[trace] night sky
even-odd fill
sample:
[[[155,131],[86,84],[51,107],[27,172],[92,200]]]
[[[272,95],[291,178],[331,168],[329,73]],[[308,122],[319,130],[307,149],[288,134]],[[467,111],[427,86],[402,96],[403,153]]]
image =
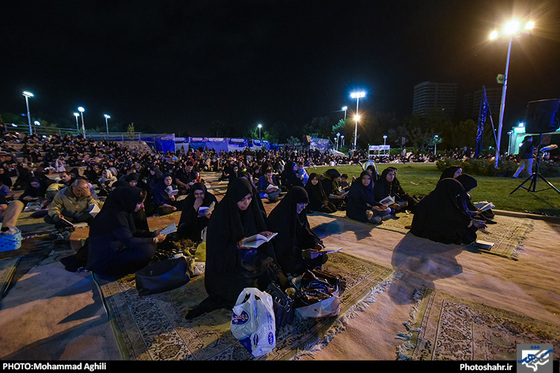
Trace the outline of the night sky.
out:
[[[214,121],[241,128],[254,127],[258,123],[284,122],[287,127],[302,126],[316,117],[328,116],[334,123],[343,117],[342,105],[354,110],[356,102],[349,97],[353,89],[364,89],[368,96],[360,101],[360,112],[393,112],[402,117],[411,114],[413,86],[425,80],[459,83],[460,93],[497,85],[495,76],[506,69],[507,41],[488,42],[488,33],[514,15],[533,18],[537,25],[532,34],[514,40],[510,65],[505,127],[522,117],[528,101],[560,97],[560,4],[558,0],[536,1],[463,0],[369,1],[210,1],[36,1],[3,1],[0,6],[2,42],[0,100],[0,113],[25,113],[25,101],[21,91],[28,90],[36,95],[30,99],[31,115],[75,129],[74,112],[83,105],[86,128],[105,127],[104,113],[111,115],[110,123],[134,123],[137,128],[148,126],[158,132],[208,136],[208,126]]]

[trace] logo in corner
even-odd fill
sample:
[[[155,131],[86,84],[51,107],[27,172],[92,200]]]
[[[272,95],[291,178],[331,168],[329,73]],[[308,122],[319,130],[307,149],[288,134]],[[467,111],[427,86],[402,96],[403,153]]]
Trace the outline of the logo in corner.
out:
[[[517,344],[517,372],[524,373],[553,373],[553,344],[542,344],[538,345],[534,344]]]

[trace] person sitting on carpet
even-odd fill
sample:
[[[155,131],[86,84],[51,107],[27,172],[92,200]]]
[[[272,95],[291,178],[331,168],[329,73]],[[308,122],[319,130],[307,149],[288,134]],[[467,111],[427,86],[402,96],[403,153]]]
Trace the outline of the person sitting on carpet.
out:
[[[376,224],[380,224],[385,218],[389,218],[392,211],[390,208],[381,204],[375,200],[374,189],[371,172],[366,170],[361,172],[360,177],[352,183],[347,196],[347,200],[346,215],[351,219],[363,222],[368,222]]]
[[[230,309],[234,306],[238,296],[245,287],[257,287],[262,290],[266,289],[271,282],[278,281],[285,285],[286,280],[275,260],[275,255],[272,242],[265,242],[257,248],[251,248],[243,247],[241,243],[243,239],[259,233],[266,236],[271,234],[266,222],[266,217],[256,200],[260,199],[253,185],[245,177],[238,177],[230,180],[226,194],[214,210],[207,229],[205,281],[205,288],[209,296],[196,307],[188,312],[186,318],[191,319],[212,310],[223,308]]]
[[[67,220],[71,223],[78,223],[85,222],[90,224],[94,217],[90,213],[95,204],[98,208],[102,208],[102,202],[92,196],[90,186],[87,180],[78,177],[71,186],[61,189],[55,196],[49,205],[47,214],[44,218],[44,221],[49,224],[54,224],[56,229],[61,229],[68,228],[70,225],[63,220]]]
[[[201,183],[195,183],[190,188],[191,191],[183,201],[182,210],[178,226],[178,231],[177,233],[179,238],[188,238],[194,242],[198,242],[202,240],[202,233],[208,224],[212,214],[212,210],[207,210],[204,214],[200,215],[200,208],[207,208],[214,204],[214,208],[218,202],[217,199],[212,193],[208,192],[206,186]]]
[[[340,191],[339,186],[340,177],[341,175],[339,171],[335,169],[329,169],[322,175],[321,182],[325,193],[328,197],[329,201],[336,206],[337,210],[342,210],[345,206],[345,195]]]
[[[316,173],[310,173],[308,181],[305,186],[305,190],[307,191],[309,198],[308,210],[328,213],[332,213],[337,211],[336,207],[333,203],[329,201],[328,197],[323,189],[322,184],[320,180],[320,176]]]
[[[308,195],[305,189],[299,186],[295,186],[290,189],[286,195],[274,209],[270,213],[268,217],[269,228],[273,231],[278,233],[274,243],[274,247],[278,263],[286,275],[297,276],[303,273],[307,270],[319,267],[328,260],[327,254],[319,254],[316,252],[324,247],[322,241],[312,230],[308,221],[305,209],[309,201]]]
[[[259,179],[257,186],[258,191],[261,198],[267,198],[271,202],[277,202],[282,191],[276,178],[273,174],[272,169],[267,169],[264,174]]]
[[[172,213],[178,210],[181,206],[181,202],[177,201],[177,197],[178,190],[174,188],[172,175],[169,173],[164,173],[162,177],[155,187],[153,193],[153,202],[156,207],[155,210],[156,213],[162,216]]]
[[[138,230],[135,225],[133,214],[143,208],[143,204],[146,197],[146,192],[140,188],[124,186],[113,189],[103,207],[91,224],[88,240],[88,250],[87,269],[97,274],[105,277],[116,278],[135,272],[149,264],[155,253],[155,244],[165,241],[166,235],[160,234],[161,229],[153,232]]]
[[[413,219],[411,227],[411,233],[419,237],[427,238],[433,241],[444,243],[469,244],[476,241],[478,229],[487,227],[483,222],[473,219],[466,205],[468,198],[464,185],[456,178],[446,178],[439,181],[435,189],[426,196],[418,203]]]
[[[397,169],[393,167],[387,167],[382,173],[379,179],[375,183],[374,191],[376,200],[380,201],[389,196],[393,197],[396,203],[389,207],[394,208],[397,213],[404,210],[409,210],[413,212],[418,200],[404,191],[397,177]]]

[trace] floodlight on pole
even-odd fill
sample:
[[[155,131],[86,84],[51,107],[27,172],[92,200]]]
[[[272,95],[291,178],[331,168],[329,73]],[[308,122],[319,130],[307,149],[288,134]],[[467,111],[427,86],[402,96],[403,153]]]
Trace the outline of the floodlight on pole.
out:
[[[108,119],[110,119],[110,116],[106,114],[104,114],[105,119],[106,123],[106,130],[107,134],[109,134],[108,123]]]
[[[365,93],[366,92],[362,91],[351,92],[351,98],[355,98],[357,102],[355,120],[355,124],[354,145],[354,151],[356,151],[357,147],[357,134],[358,122],[360,117],[358,113],[359,113],[359,99],[365,97]]]
[[[344,121],[346,120],[346,116],[348,108],[347,106],[343,106],[342,109],[344,112]]]
[[[28,91],[24,91],[23,94],[24,98],[25,97],[27,113],[29,129],[29,134],[32,135],[33,133],[31,121],[29,105],[28,99],[31,97],[34,97],[34,94]]]
[[[259,123],[257,126],[259,130],[259,138],[261,148],[263,146],[262,142],[262,138],[261,134],[262,124]]]
[[[78,107],[78,111],[80,112],[82,125],[82,131],[84,139],[86,138],[85,126],[84,121],[84,116],[83,114],[85,110],[83,107]]]
[[[494,30],[490,33],[489,40],[496,40],[500,38],[509,38],[509,42],[506,63],[505,73],[503,79],[503,87],[500,107],[498,131],[495,161],[495,167],[497,169],[500,157],[501,141],[503,126],[503,122],[505,109],[507,85],[512,43],[514,38],[522,33],[527,33],[535,27],[535,21],[527,21],[522,29],[521,26],[521,22],[517,20],[510,20],[505,24],[501,34],[498,30]]]
[[[386,144],[387,135],[383,135],[383,141],[384,139],[383,145],[387,145]]]

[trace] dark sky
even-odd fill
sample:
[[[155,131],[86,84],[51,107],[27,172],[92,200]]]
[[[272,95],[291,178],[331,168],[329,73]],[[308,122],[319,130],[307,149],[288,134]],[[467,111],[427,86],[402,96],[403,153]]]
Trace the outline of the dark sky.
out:
[[[0,5],[2,45],[1,59],[0,112],[24,113],[26,104],[21,92],[26,89],[36,94],[30,101],[31,114],[70,127],[76,126],[73,114],[78,106],[84,106],[86,127],[105,127],[104,113],[111,115],[110,123],[133,123],[137,126],[152,125],[157,131],[206,135],[209,123],[218,120],[226,125],[248,127],[280,121],[288,126],[302,126],[314,117],[329,116],[335,122],[342,117],[341,106],[356,107],[349,93],[355,89],[366,89],[367,97],[360,101],[360,110],[394,112],[400,115],[411,114],[413,85],[427,80],[459,83],[460,92],[496,86],[496,75],[505,71],[507,42],[487,42],[488,33],[513,15],[533,18],[537,24],[533,34],[513,40],[505,120],[516,120],[529,100],[560,97],[560,4],[559,0],[531,1],[472,0],[298,1],[164,1],[25,1],[4,2]]]

